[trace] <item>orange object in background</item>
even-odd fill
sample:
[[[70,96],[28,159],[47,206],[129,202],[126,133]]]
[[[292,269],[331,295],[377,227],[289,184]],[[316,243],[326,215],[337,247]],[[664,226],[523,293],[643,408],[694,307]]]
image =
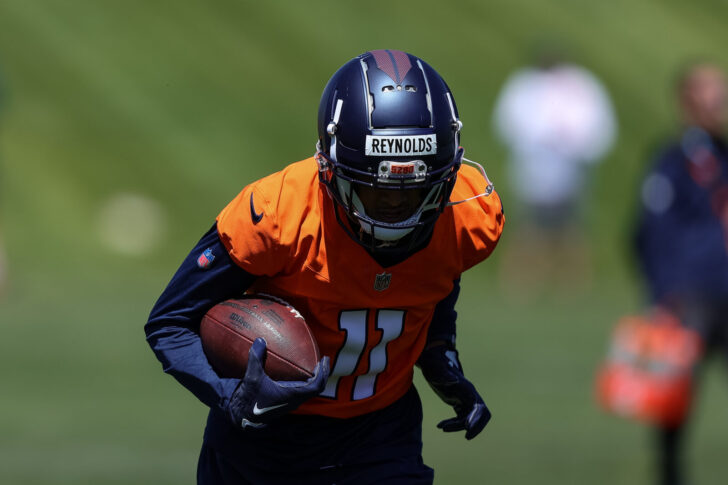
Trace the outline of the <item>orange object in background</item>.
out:
[[[651,318],[640,316],[629,316],[621,318],[614,331],[608,356],[597,375],[597,399],[605,410],[620,416],[666,426],[673,426],[682,422],[691,404],[693,370],[702,350],[702,343],[698,333],[681,325],[673,315],[661,312]]]

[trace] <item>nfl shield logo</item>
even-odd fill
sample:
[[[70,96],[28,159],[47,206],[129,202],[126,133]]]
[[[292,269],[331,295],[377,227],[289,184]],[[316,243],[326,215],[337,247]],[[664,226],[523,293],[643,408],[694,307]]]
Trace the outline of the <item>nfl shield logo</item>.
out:
[[[390,286],[391,278],[392,274],[384,272],[382,274],[378,274],[375,276],[374,289],[377,291],[381,291],[385,290]]]
[[[198,267],[202,269],[207,269],[211,264],[215,258],[215,257],[210,248],[208,248],[198,257],[197,262]]]

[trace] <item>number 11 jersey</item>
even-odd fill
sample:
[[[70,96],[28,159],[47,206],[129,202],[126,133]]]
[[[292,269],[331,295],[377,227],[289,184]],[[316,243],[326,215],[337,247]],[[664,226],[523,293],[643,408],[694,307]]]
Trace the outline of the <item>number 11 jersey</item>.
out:
[[[321,353],[331,358],[331,375],[321,395],[304,403],[295,413],[348,418],[383,408],[400,398],[411,387],[414,366],[424,346],[435,306],[453,291],[453,283],[464,271],[486,258],[495,247],[503,229],[504,217],[498,193],[446,208],[437,221],[430,241],[426,246],[399,263],[388,267],[381,267],[364,248],[350,238],[336,220],[334,204],[318,180],[318,169],[314,158],[308,158],[249,185],[217,217],[218,234],[233,260],[248,273],[259,276],[248,292],[270,294],[284,299],[301,312],[317,340]],[[461,166],[450,200],[462,200],[484,192],[485,181],[475,168]]]

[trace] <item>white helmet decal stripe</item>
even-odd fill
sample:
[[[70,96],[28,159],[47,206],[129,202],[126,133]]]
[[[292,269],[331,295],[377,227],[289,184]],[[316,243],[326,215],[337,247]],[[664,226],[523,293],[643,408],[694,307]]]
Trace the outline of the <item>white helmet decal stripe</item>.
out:
[[[335,134],[341,113],[343,103],[343,99],[338,99],[335,110],[334,117],[332,122],[329,126],[329,130],[331,138],[330,155],[333,160],[337,161],[336,154],[336,138]]]
[[[366,88],[367,110],[367,118],[368,128],[370,131],[373,127],[372,120],[372,114],[374,110],[373,100],[370,93],[370,89],[368,75],[368,66],[363,59],[360,59],[360,63]]]
[[[431,125],[432,126],[434,122],[434,116],[432,103],[431,96],[431,92],[427,76],[420,60],[418,58],[417,64],[422,73],[425,83],[427,92],[426,95],[427,106],[430,113]]]

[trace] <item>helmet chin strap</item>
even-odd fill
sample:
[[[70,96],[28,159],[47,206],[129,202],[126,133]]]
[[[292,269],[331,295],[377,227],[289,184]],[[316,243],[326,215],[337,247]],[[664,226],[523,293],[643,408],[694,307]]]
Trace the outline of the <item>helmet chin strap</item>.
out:
[[[446,204],[448,207],[460,204],[471,200],[490,195],[494,189],[494,185],[489,179],[485,170],[482,165],[477,162],[468,159],[463,156],[462,160],[477,168],[478,168],[486,183],[486,186],[483,192],[479,194],[462,200],[456,201],[451,201]]]

